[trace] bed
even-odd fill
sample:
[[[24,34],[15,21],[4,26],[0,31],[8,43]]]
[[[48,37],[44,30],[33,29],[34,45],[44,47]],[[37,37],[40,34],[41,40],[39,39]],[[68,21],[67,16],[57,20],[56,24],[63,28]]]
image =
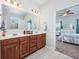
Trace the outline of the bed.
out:
[[[63,40],[62,41],[70,43],[77,44],[79,45],[79,34],[73,33],[64,33],[63,36]]]

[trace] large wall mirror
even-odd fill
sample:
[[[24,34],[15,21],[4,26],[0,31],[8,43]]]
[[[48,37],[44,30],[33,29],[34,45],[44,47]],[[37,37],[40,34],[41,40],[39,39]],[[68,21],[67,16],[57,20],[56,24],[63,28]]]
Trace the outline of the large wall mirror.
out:
[[[23,10],[20,10],[16,8],[11,7],[6,5],[2,5],[2,20],[4,21],[6,30],[16,30],[14,29],[18,30],[16,29],[21,30],[31,30],[35,31],[37,29],[38,31],[40,24],[38,17],[39,19],[39,17],[32,14]]]
[[[5,28],[8,29],[18,29],[22,26],[19,26],[20,23],[18,23],[22,20],[23,22],[25,15],[26,17],[27,13],[23,11],[16,8],[16,9],[12,7],[6,5],[2,5],[3,18],[2,20],[4,20],[5,24]]]

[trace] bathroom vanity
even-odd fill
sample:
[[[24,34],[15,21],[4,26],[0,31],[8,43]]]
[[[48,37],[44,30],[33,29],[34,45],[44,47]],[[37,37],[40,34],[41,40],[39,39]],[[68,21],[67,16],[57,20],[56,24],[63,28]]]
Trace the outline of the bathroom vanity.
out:
[[[46,41],[46,33],[42,32],[40,34],[39,30],[40,32],[40,21],[38,20],[39,16],[36,16],[30,13],[25,11],[25,10],[22,9],[24,8],[16,8],[13,6],[7,5],[3,4],[2,6],[2,10],[1,19],[3,21],[0,25],[1,25],[1,29],[0,30],[3,31],[0,35],[0,59],[24,59],[24,57],[25,57],[44,47],[45,47]],[[26,34],[25,31],[31,31],[36,32],[38,33]],[[5,32],[6,32],[4,37],[1,35]]]
[[[10,37],[12,36],[8,37],[10,36],[0,37],[0,59],[22,59],[27,56],[28,56],[38,50],[44,47],[45,47],[46,41],[46,33],[38,33],[34,34],[24,34],[26,35],[22,34],[14,36]]]

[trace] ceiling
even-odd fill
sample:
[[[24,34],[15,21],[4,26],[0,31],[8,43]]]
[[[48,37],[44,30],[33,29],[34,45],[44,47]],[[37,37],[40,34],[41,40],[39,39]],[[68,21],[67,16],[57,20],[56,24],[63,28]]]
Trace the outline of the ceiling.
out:
[[[67,10],[71,10],[71,12],[73,12],[75,14],[79,14],[79,4],[74,6],[61,10],[59,11],[57,11],[57,16],[60,17],[62,15],[59,13],[64,13],[66,9]],[[64,17],[64,16],[63,15],[63,17]]]
[[[38,8],[39,10],[39,7],[46,3],[46,2],[50,0],[17,0],[18,3],[21,3],[26,10],[30,10],[34,8]]]
[[[63,1],[64,4],[64,2],[69,3],[78,2],[79,0],[71,0],[73,1],[69,0],[15,0],[19,3],[22,4],[25,10],[29,11],[30,9],[30,11],[34,8],[40,9],[41,7],[45,5],[50,1],[53,1],[51,3],[56,6],[58,5],[59,7],[59,3],[60,5]],[[60,9],[58,7],[56,8]],[[1,0],[1,1],[2,1],[3,0]],[[60,2],[60,1],[61,1],[61,2]]]
[[[32,0],[30,1],[35,1],[33,2],[39,4],[37,5],[42,5],[43,4],[47,1],[49,0]]]

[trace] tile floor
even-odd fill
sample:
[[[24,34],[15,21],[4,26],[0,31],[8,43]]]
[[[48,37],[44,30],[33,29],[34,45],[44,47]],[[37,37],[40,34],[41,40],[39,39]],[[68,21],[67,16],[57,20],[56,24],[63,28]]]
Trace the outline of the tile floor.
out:
[[[24,59],[74,59],[70,57],[56,51],[53,51],[45,47],[46,48],[43,48],[34,53]]]

